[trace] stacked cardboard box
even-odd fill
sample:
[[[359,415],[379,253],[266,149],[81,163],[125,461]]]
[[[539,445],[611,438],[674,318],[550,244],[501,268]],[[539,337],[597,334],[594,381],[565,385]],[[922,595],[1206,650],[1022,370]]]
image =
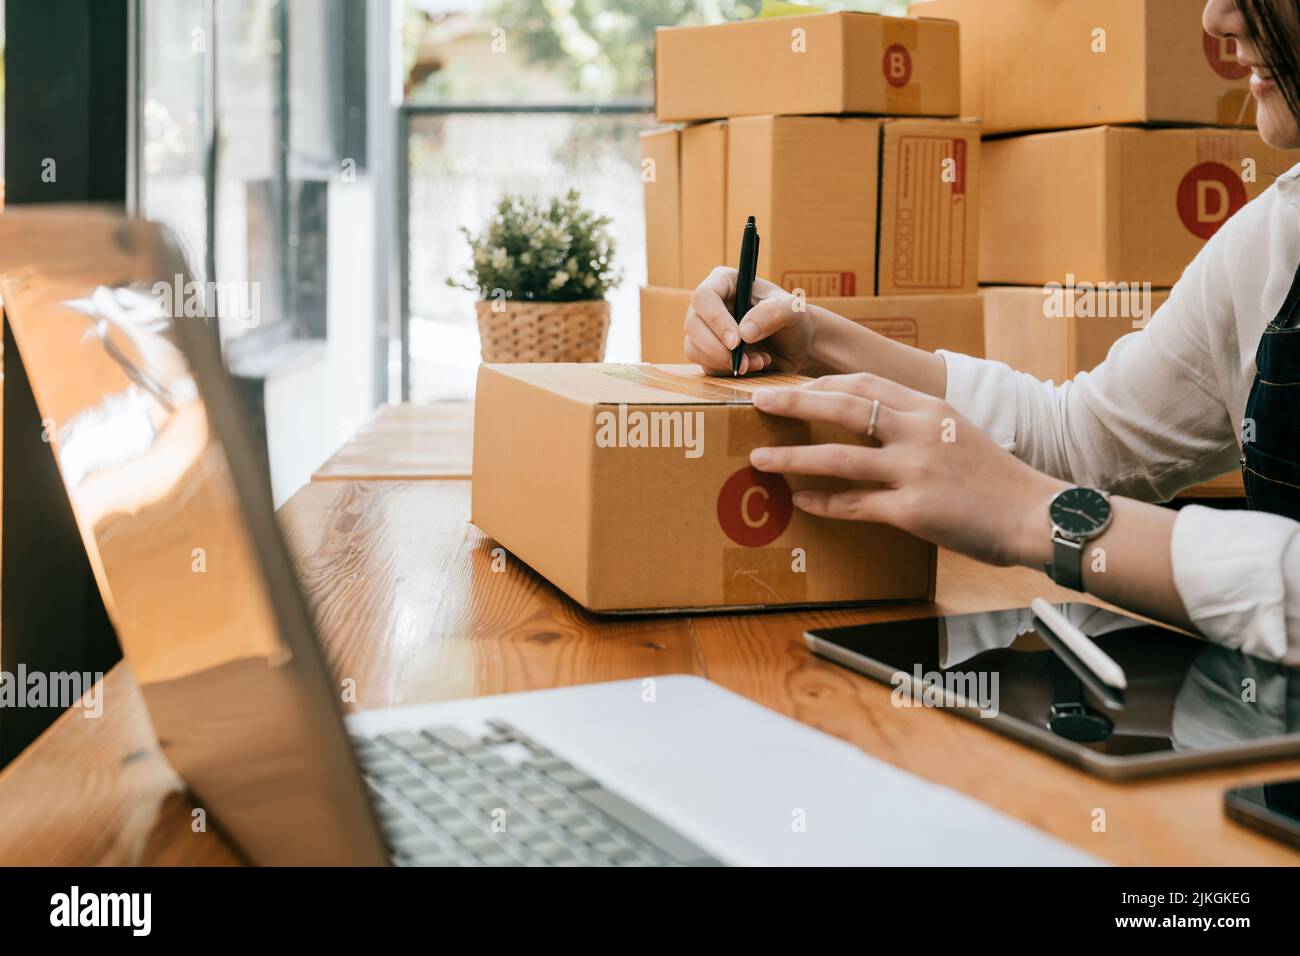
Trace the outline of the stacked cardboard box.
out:
[[[656,108],[659,121],[672,124],[643,134],[648,286],[642,290],[642,359],[678,363],[683,357],[683,320],[689,294],[717,265],[738,263],[742,226],[754,215],[761,235],[758,274],[819,302],[835,300],[840,311],[929,346],[982,351],[977,293],[980,138],[977,124],[959,119],[958,30],[952,22],[851,13],[827,13],[656,31]]]
[[[1202,5],[1179,0],[930,0],[913,5],[912,14],[952,18],[962,25],[962,110],[979,117],[988,140],[984,143],[979,276],[985,301],[986,355],[1040,378],[1060,381],[1097,365],[1117,338],[1143,327],[1194,256],[1227,220],[1292,164],[1285,155],[1265,145],[1255,130],[1248,70],[1237,63],[1234,44],[1207,35],[1201,25]]]
[[[1255,119],[1247,82],[1249,71],[1237,63],[1234,42],[1207,36],[1200,22],[1204,4],[1191,0],[922,0],[911,7],[911,15],[950,18],[961,24],[962,113],[980,118],[986,135],[1116,124],[1172,124],[1252,128]]]

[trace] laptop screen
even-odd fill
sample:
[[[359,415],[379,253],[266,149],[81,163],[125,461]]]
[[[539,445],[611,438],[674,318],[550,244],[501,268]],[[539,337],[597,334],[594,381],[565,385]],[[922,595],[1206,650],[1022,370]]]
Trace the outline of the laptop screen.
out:
[[[274,517],[263,454],[251,440],[224,372],[208,311],[213,294],[192,282],[170,237],[156,226],[91,209],[7,210],[0,224],[0,295],[106,608],[167,759],[190,787],[197,805],[256,863],[375,863],[386,860],[340,718],[339,687],[329,675]]]

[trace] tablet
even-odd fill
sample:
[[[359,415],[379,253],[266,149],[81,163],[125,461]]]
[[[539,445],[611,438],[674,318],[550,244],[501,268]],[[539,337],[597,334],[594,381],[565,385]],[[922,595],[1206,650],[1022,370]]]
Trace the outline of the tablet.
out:
[[[812,652],[892,686],[891,701],[896,707],[951,710],[986,727],[1103,777],[1128,778],[1300,754],[1300,670],[1083,603],[1070,603],[1056,607],[1121,666],[1127,677],[1127,690],[1118,695],[1093,679],[1027,608],[806,631],[805,638]]]

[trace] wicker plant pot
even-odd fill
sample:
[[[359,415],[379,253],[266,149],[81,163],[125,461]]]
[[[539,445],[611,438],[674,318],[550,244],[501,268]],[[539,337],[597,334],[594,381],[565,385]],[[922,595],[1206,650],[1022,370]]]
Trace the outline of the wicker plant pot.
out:
[[[489,363],[551,362],[599,362],[603,360],[610,318],[609,302],[602,300],[551,303],[541,302],[519,302],[499,303],[483,300],[476,303],[482,362]]]

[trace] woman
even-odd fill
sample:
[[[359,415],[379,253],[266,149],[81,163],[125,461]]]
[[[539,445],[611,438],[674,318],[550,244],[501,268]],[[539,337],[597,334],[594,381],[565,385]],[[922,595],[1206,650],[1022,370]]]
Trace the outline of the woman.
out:
[[[685,321],[687,358],[718,374],[731,374],[729,349],[744,340],[743,374],[768,368],[829,374],[801,388],[757,390],[753,401],[762,411],[800,419],[836,422],[881,444],[756,448],[750,462],[761,471],[878,481],[879,489],[796,493],[795,505],[816,516],[886,523],[989,563],[1047,569],[1058,582],[1260,656],[1300,665],[1300,167],[1295,167],[1228,222],[1198,255],[1147,327],[1116,342],[1102,366],[1056,387],[1001,365],[948,352],[928,353],[893,341],[759,281],[750,313],[738,327],[731,316],[736,270],[718,268],[694,293]],[[1202,17],[1208,33],[1235,40],[1238,60],[1251,68],[1259,131],[1274,148],[1300,148],[1300,2],[1296,0],[1209,0]],[[1192,505],[1177,511],[1149,504],[1236,467],[1241,461],[1250,511],[1220,511]]]

